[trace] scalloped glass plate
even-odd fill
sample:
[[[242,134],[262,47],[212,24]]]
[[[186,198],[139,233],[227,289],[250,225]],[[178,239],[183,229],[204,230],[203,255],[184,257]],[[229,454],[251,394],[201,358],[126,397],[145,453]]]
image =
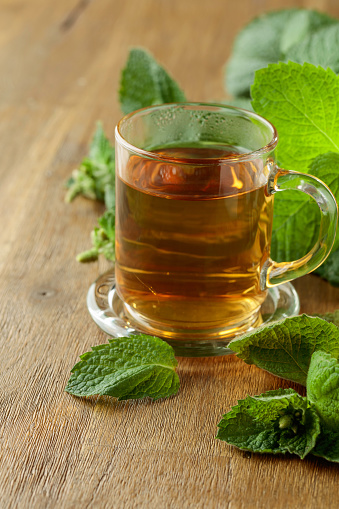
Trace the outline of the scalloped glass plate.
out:
[[[135,326],[126,315],[124,309],[123,304],[115,289],[115,279],[114,268],[99,277],[90,287],[87,296],[87,305],[90,315],[98,326],[109,335],[113,337],[120,337],[127,336],[144,332]],[[269,323],[298,314],[300,309],[299,298],[297,293],[291,283],[286,283],[279,286],[269,289],[267,297],[261,308],[261,318],[260,325]],[[225,355],[233,353],[227,346],[232,338],[227,339],[195,340],[165,340],[174,348],[176,356],[195,357]],[[255,330],[253,327],[248,330]]]

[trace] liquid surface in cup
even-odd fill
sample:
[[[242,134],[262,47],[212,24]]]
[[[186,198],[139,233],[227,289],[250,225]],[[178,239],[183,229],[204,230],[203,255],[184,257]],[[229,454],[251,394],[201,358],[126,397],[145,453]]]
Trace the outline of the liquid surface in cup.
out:
[[[264,174],[251,162],[235,161],[240,151],[232,147],[168,147],[157,152],[185,162],[160,162],[132,155],[122,173],[122,178],[117,176],[116,271],[117,289],[132,320],[147,332],[169,338],[199,337],[199,331],[214,331],[218,338],[226,337],[247,328],[257,320],[260,307],[267,293],[260,291],[260,272],[269,255],[273,210],[272,197],[266,197]],[[209,158],[220,159],[211,165]]]

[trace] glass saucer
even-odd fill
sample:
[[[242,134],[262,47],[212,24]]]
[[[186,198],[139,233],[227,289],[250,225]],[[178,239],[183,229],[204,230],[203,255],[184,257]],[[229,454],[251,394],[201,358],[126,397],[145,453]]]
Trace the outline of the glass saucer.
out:
[[[115,279],[114,268],[99,277],[90,287],[87,296],[87,305],[90,315],[98,326],[109,335],[115,338],[137,334],[143,332],[133,325],[129,319],[125,314],[123,304],[116,291],[115,286]],[[285,283],[285,284],[269,289],[267,297],[261,308],[262,324],[268,324],[278,320],[298,314],[300,309],[299,298],[297,293],[291,283]],[[197,357],[225,355],[233,353],[227,346],[232,338],[227,339],[199,341],[190,341],[184,340],[177,341],[165,340],[174,348],[176,356]],[[248,330],[255,330],[253,327]]]

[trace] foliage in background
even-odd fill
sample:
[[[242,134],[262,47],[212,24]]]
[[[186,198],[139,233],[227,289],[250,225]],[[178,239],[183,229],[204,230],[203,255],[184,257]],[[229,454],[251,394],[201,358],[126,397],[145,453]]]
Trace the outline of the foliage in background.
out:
[[[94,228],[94,229],[91,233],[92,248],[83,252],[78,254],[76,258],[78,262],[91,262],[97,260],[101,253],[107,260],[114,261],[115,259],[115,205],[111,208],[107,209],[103,215],[98,220],[99,226]]]
[[[300,9],[288,9],[266,13],[253,20],[240,31],[235,40],[231,56],[226,67],[226,78],[225,82],[227,91],[236,97],[250,97],[250,88],[254,80],[255,71],[264,68],[270,63],[282,62],[290,60],[301,63],[305,61],[318,65],[328,66],[330,62],[334,62],[338,70],[339,59],[338,40],[336,46],[328,46],[326,56],[323,52],[314,50],[314,44],[310,42],[315,36],[317,49],[321,47],[326,47],[329,29],[333,26],[336,32],[339,26],[338,21],[325,14],[310,10]]]
[[[157,63],[150,53],[140,48],[131,49],[125,68],[122,70],[119,94],[120,105],[123,113],[127,114],[144,107],[165,103],[186,101],[184,93],[178,85],[169,75],[164,68]]]
[[[68,188],[65,198],[66,202],[71,202],[79,195],[95,200],[104,201],[108,209],[115,204],[114,184],[115,170],[115,150],[106,137],[100,122],[98,122],[96,130],[91,143],[88,156],[81,163],[78,169],[75,169],[66,184]]]

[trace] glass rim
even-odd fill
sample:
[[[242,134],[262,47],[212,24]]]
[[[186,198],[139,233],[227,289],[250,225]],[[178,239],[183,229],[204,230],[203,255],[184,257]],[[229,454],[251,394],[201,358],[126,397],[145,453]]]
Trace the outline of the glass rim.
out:
[[[255,119],[266,126],[271,130],[272,136],[271,140],[264,146],[254,151],[242,153],[234,157],[208,158],[204,159],[203,166],[225,162],[226,159],[229,162],[243,162],[252,160],[264,154],[273,151],[278,142],[278,135],[276,129],[272,123],[265,118],[255,113],[245,109],[225,104],[215,103],[187,102],[181,102],[179,103],[170,103],[148,106],[134,111],[122,117],[115,128],[115,135],[116,141],[126,149],[135,154],[143,157],[149,159],[166,162],[171,162],[177,164],[202,164],[201,159],[195,158],[191,158],[173,157],[173,155],[168,155],[161,154],[161,156],[157,153],[139,148],[127,141],[121,133],[121,127],[126,121],[143,112],[149,111],[153,111],[157,109],[165,109],[169,107],[201,107],[215,111],[222,110],[230,110],[242,112],[248,117]]]

